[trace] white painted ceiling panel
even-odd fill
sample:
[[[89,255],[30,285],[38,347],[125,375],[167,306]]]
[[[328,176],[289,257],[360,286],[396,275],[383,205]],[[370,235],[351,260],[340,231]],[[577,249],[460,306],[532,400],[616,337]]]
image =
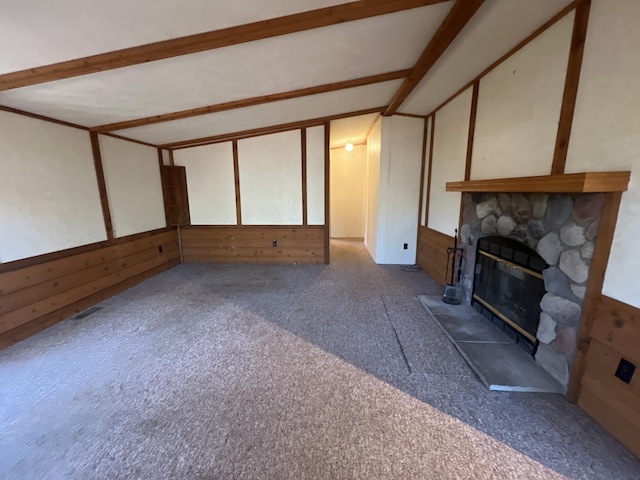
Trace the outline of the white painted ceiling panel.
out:
[[[368,132],[379,115],[378,113],[369,114],[345,118],[332,121],[330,127],[330,147],[335,148],[342,147],[348,143],[357,144],[365,143]]]
[[[428,114],[494,62],[570,3],[572,0],[487,0],[474,16],[400,108],[400,112],[424,115]]]
[[[234,100],[275,93],[409,68],[413,65],[451,8],[452,1],[411,10],[199,53],[4,92],[0,92],[0,104],[87,126],[94,126],[188,109]]]
[[[231,133],[257,128],[345,113],[386,105],[401,85],[402,79],[386,82],[276,102],[245,108],[128,129],[115,132],[121,135],[155,144],[161,144]]]
[[[3,50],[0,59],[0,74],[154,42],[322,8],[349,2],[346,0],[271,0],[267,2],[259,0],[134,0],[111,0],[103,2],[80,0],[2,0],[0,18],[0,45],[11,46]]]

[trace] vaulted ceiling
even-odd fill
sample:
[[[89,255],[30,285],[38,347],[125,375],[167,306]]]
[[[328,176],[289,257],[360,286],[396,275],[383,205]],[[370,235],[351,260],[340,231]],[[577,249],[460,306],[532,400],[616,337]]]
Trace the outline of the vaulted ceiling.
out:
[[[184,0],[152,0],[93,2],[82,0],[3,0],[0,18],[0,105],[6,106],[157,145],[183,146],[236,134],[243,135],[277,125],[290,125],[311,120],[359,114],[370,114],[351,122],[354,139],[367,130],[374,112],[426,115],[567,5],[571,0],[367,0],[352,2],[336,0]]]

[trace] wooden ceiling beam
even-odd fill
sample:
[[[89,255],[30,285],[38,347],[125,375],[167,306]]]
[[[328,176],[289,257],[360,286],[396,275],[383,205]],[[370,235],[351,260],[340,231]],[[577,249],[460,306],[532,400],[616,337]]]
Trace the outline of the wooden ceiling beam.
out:
[[[441,25],[414,66],[411,73],[407,78],[394,97],[385,111],[383,115],[393,115],[433,66],[476,12],[484,2],[484,0],[457,0],[454,6]]]
[[[321,125],[328,121],[355,116],[382,112],[387,106],[381,106],[367,109],[328,116],[276,125],[258,128],[242,131],[182,141],[160,145],[158,147],[173,150],[207,145],[246,138],[258,136]]]
[[[222,29],[148,44],[95,55],[0,75],[0,91],[8,90],[125,67],[219,48],[313,29],[440,3],[447,0],[362,0]]]
[[[175,112],[132,120],[108,124],[91,128],[93,132],[101,133],[114,131],[181,119],[235,109],[253,106],[268,103],[335,91],[405,78],[409,75],[412,70],[408,69],[344,81],[311,87],[285,92],[260,96]]]

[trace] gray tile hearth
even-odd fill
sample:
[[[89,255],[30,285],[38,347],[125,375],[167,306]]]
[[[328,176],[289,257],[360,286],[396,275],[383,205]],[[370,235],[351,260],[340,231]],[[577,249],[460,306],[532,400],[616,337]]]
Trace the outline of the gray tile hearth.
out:
[[[550,393],[564,393],[563,387],[531,357],[502,332],[490,323],[470,306],[462,305],[449,305],[443,302],[439,296],[420,295],[419,299],[422,304],[433,317],[483,383],[491,390]]]

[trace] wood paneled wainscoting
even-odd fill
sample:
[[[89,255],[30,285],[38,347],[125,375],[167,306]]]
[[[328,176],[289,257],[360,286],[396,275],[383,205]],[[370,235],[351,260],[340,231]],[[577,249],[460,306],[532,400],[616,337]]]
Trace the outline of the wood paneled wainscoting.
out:
[[[424,226],[420,226],[418,231],[417,254],[417,262],[420,267],[442,286],[446,284],[447,266],[447,248],[453,247],[454,239],[450,236]]]
[[[0,348],[4,348],[90,307],[180,263],[180,256],[178,236],[175,228],[162,229],[84,246],[0,265]]]
[[[640,310],[603,295],[596,303],[593,328],[586,358],[585,372],[582,378],[578,404],[636,455],[640,455]],[[628,384],[615,376],[622,358],[637,366],[636,370]]]
[[[185,226],[181,230],[181,239],[184,259],[184,263],[237,263],[318,264],[325,263],[325,226],[319,226],[206,226]]]

